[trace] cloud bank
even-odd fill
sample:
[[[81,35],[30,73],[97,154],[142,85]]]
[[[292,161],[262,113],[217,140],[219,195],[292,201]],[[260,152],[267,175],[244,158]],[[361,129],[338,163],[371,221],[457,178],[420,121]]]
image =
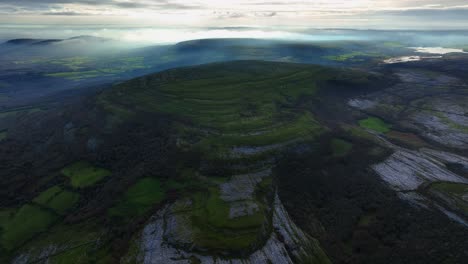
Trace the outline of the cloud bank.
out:
[[[176,26],[205,27],[220,26],[218,27],[235,26],[319,27],[324,28],[340,27],[345,28],[406,28],[417,29],[448,28],[457,29],[466,28],[468,24],[468,2],[463,0],[301,0],[280,1],[276,0],[201,0],[197,1],[177,0],[82,0],[75,1],[66,0],[1,0],[0,5],[0,23],[19,24],[23,23],[46,24],[66,23],[71,24],[106,24],[141,25],[167,27]]]

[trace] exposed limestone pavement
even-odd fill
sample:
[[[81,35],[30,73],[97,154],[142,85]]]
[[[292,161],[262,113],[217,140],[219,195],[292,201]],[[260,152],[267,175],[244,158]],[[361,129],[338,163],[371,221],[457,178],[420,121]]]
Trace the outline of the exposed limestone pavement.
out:
[[[373,166],[373,168],[381,178],[397,191],[409,191],[418,189],[422,184],[426,184],[432,182],[442,181],[462,183],[468,184],[468,179],[462,177],[448,170],[442,162],[434,158],[434,156],[449,156],[453,159],[462,162],[463,165],[468,165],[468,161],[464,157],[458,156],[454,154],[441,152],[437,152],[433,150],[421,151],[415,151],[399,148],[388,159],[381,163]],[[423,152],[433,153],[432,157]]]
[[[396,75],[400,78],[401,82],[393,86],[382,91],[375,92],[359,98],[354,98],[348,101],[348,105],[364,112],[384,118],[400,126],[405,129],[417,132],[421,136],[430,141],[452,148],[464,150],[468,149],[468,97],[468,84],[457,78],[440,73],[435,72],[412,70],[407,70],[403,71],[398,71]]]
[[[468,158],[460,154],[451,153],[456,151],[465,153],[468,148],[468,96],[468,85],[459,79],[442,73],[409,69],[397,71],[396,75],[400,78],[401,82],[387,89],[349,100],[348,105],[367,114],[383,118],[397,129],[401,129],[406,132],[410,131],[414,133],[413,140],[419,136],[423,138],[430,143],[434,143],[431,148],[421,147],[420,143],[413,144],[413,149],[398,146],[387,141],[385,133],[370,132],[385,145],[395,152],[383,162],[373,165],[372,168],[388,186],[396,191],[401,199],[421,208],[441,211],[454,221],[468,227],[468,178],[466,177],[468,169]],[[436,150],[441,146],[444,150]]]
[[[230,259],[213,256],[208,256],[176,248],[165,240],[165,236],[167,233],[167,219],[171,212],[171,205],[165,208],[152,217],[143,230],[141,236],[138,240],[138,250],[135,255],[127,258],[127,262],[136,261],[137,263],[154,264],[165,263],[170,264],[193,263],[192,261],[197,260],[201,263],[206,264],[278,264],[297,263],[293,260],[311,263],[329,263],[326,256],[319,246],[317,241],[311,238],[304,233],[292,222],[278,197],[276,195],[274,203],[272,223],[274,231],[264,245],[246,258],[234,258]]]
[[[266,177],[271,176],[271,169],[268,169],[255,173],[240,175],[236,175],[232,177],[229,181],[221,184],[220,187],[220,198],[224,201],[230,203],[230,210],[229,217],[232,218],[240,217],[241,216],[252,215],[259,210],[259,205],[255,201],[253,196],[256,188],[259,183]]]

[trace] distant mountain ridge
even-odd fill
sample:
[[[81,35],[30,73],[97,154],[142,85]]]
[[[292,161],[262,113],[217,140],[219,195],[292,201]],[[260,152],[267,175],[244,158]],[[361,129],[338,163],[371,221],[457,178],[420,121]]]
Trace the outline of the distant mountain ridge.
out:
[[[2,44],[5,45],[35,45],[33,46],[40,45],[46,45],[58,43],[63,43],[71,41],[78,41],[76,40],[83,41],[104,42],[111,41],[111,39],[86,35],[81,35],[83,36],[79,36],[63,39],[42,39],[24,38],[12,39],[7,41]]]

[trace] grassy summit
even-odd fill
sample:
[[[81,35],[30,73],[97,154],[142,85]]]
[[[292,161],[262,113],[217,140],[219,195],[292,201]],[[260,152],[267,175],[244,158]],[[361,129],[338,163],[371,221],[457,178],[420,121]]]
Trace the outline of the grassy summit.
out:
[[[112,114],[108,121],[108,126],[131,119],[141,112],[160,113],[167,114],[180,121],[181,143],[195,146],[212,158],[248,156],[257,156],[261,153],[271,152],[287,144],[316,137],[324,130],[312,114],[302,106],[312,99],[319,90],[326,86],[338,84],[349,86],[356,85],[365,85],[370,81],[367,73],[344,71],[317,66],[297,64],[249,61],[237,61],[239,62],[220,63],[170,70],[125,82],[102,94],[98,99],[98,103]]]

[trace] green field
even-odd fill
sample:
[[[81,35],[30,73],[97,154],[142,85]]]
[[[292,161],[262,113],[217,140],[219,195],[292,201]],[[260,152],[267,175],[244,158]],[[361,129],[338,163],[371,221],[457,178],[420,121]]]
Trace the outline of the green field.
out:
[[[53,186],[40,194],[35,198],[33,199],[33,203],[34,202],[41,205],[47,205],[47,203],[61,192],[62,192],[62,188],[61,188],[58,186]]]
[[[93,222],[81,222],[78,224],[71,225],[63,224],[58,224],[50,228],[35,239],[27,243],[28,253],[32,257],[30,259],[41,258],[45,248],[51,245],[63,245],[48,259],[48,263],[55,264],[61,264],[72,263],[77,264],[96,263],[96,258],[98,258],[96,251],[102,232],[98,232]],[[107,264],[112,262],[103,262]]]
[[[62,174],[70,178],[71,185],[76,188],[80,188],[89,187],[94,185],[103,179],[111,174],[111,172],[105,169],[96,167],[87,162],[76,162],[62,169]]]
[[[140,180],[135,184],[129,188],[125,194],[124,198],[114,207],[109,210],[110,215],[125,217],[130,217],[140,215],[144,213],[154,205],[160,203],[165,197],[165,193],[161,186],[160,181],[154,178],[145,178]]]
[[[49,201],[46,205],[48,207],[60,214],[63,214],[76,205],[79,199],[79,195],[75,193],[67,191],[63,191],[59,193]]]
[[[43,192],[32,201],[35,203],[43,206],[53,210],[59,214],[63,214],[73,207],[77,203],[79,199],[79,195],[75,193],[68,191],[64,190],[57,186],[55,186],[50,188]]]
[[[107,75],[106,74],[100,71],[94,70],[90,70],[92,71],[83,71],[63,72],[46,74],[46,76],[51,77],[55,77],[68,79],[73,80],[78,80],[92,78],[103,76]]]
[[[32,204],[26,204],[17,210],[2,210],[0,213],[0,241],[3,248],[10,250],[16,248],[27,241],[35,235],[45,231],[54,223],[58,216],[54,213],[63,214],[74,206],[78,202],[79,196],[78,194],[64,190],[56,185],[46,190],[33,199]]]
[[[147,68],[143,57],[108,58],[104,60],[98,60],[88,57],[69,57],[71,58],[66,58],[48,61],[47,60],[41,61],[37,61],[34,63],[47,63],[60,65],[66,67],[66,70],[58,72],[53,72],[45,74],[46,76],[66,79],[76,81],[100,77],[106,77],[124,73],[130,71]]]
[[[382,120],[378,118],[374,117],[370,117],[366,119],[364,119],[359,121],[359,125],[364,128],[365,128],[381,133],[386,133],[390,131],[392,126],[386,123]]]
[[[56,219],[54,215],[38,207],[33,205],[26,204],[19,209],[11,218],[3,220],[2,228],[3,230],[1,237],[1,243],[3,247],[9,250],[16,248],[38,233],[46,231],[47,229]]]

